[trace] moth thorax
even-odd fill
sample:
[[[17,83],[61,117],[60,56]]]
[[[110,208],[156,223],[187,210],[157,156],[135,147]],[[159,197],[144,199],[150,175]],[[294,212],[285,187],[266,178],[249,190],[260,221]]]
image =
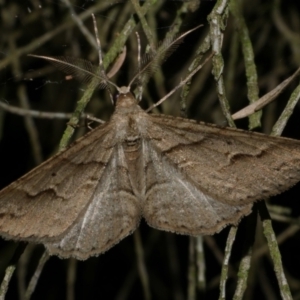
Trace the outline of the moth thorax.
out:
[[[127,152],[132,152],[136,151],[140,148],[141,140],[140,136],[136,135],[132,136],[127,136],[124,142],[124,150]]]

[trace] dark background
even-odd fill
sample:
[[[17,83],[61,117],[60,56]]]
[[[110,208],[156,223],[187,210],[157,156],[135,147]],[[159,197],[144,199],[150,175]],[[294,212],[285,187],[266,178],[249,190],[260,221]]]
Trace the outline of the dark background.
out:
[[[46,62],[26,55],[28,54],[72,56],[87,59],[97,64],[97,50],[90,45],[71,17],[71,12],[64,1],[4,1],[0,2],[0,101],[12,106],[23,107],[27,104],[31,110],[54,112],[72,112],[87,86],[75,80],[65,80],[65,75]],[[144,294],[137,266],[137,258],[133,237],[129,236],[103,255],[80,262],[51,257],[44,267],[32,299],[75,299],[97,299],[144,299]],[[258,77],[258,84],[261,96],[274,88],[300,66],[300,5],[295,1],[255,1],[243,1],[243,14],[253,46]],[[184,32],[200,24],[205,25],[191,34],[155,75],[146,88],[141,106],[146,108],[161,98],[184,78],[197,49],[209,31],[208,16],[217,1],[203,1],[194,10],[188,7],[184,13],[179,13],[187,2],[166,0],[153,5],[146,16],[156,41],[162,40],[171,29],[178,14],[181,23],[180,32]],[[55,153],[68,120],[46,119],[42,118],[27,120],[23,117],[0,109],[0,188],[4,187]],[[191,280],[188,274],[190,238],[151,229],[142,221],[140,231],[152,299],[187,299]],[[283,263],[294,299],[300,299],[300,249],[298,224],[300,191],[298,185],[285,193],[269,200],[270,205],[280,206],[273,224],[276,233],[279,237]],[[227,96],[233,113],[248,105],[244,57],[236,34],[234,17],[230,14],[224,30],[223,53],[225,65],[224,74]],[[107,53],[131,16],[138,22],[130,1],[71,1],[71,8],[79,17],[89,9],[95,13],[104,54]],[[219,104],[210,62],[194,78],[191,84],[191,91],[188,97],[186,114],[189,118],[223,125],[227,124]],[[244,299],[281,299],[268,250],[261,250],[266,246],[259,220],[249,278],[249,284]],[[220,271],[228,232],[228,228],[212,237],[204,237],[205,272],[206,288],[199,289],[193,299],[218,299],[219,293]],[[43,246],[30,245],[20,260],[9,287],[7,299],[23,299],[24,293],[23,286],[27,286],[43,252]],[[138,31],[141,37],[143,50],[147,44],[141,25],[137,24],[127,42],[127,58],[121,69],[113,79],[119,86],[127,84],[135,70],[137,57],[137,44],[134,32]],[[268,134],[283,110],[291,94],[299,82],[297,77],[276,100],[263,109],[262,126],[254,129]],[[241,258],[243,241],[247,231],[246,221],[242,220],[231,256],[229,277],[227,285],[228,300],[232,298],[235,289],[238,266]],[[107,121],[114,109],[105,91],[96,90],[85,111]],[[177,116],[181,115],[180,92],[178,92],[154,111]],[[300,108],[297,105],[282,135],[300,139]],[[2,277],[11,257],[15,243],[0,240],[0,276]],[[88,131],[83,120],[73,136],[73,140]],[[82,22],[94,36],[92,20],[89,16]],[[248,129],[248,118],[236,122],[239,128]],[[288,209],[283,222],[278,220],[283,214],[283,207]],[[26,104],[20,100],[27,99]]]

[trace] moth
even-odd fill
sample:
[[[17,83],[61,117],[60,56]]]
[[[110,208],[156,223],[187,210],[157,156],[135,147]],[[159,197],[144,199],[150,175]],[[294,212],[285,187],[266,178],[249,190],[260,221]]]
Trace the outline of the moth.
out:
[[[78,140],[65,150],[52,157],[7,187],[0,191],[0,235],[5,238],[44,244],[49,253],[63,258],[74,257],[82,260],[105,252],[135,230],[143,217],[150,226],[158,229],[192,236],[214,234],[229,224],[237,224],[242,217],[250,214],[253,202],[281,193],[300,181],[300,141],[229,128],[221,128],[213,125],[182,118],[164,115],[149,114],[142,110],[129,87],[116,87],[119,93],[115,105],[115,110],[108,122],[99,126]],[[77,67],[71,65],[69,61],[61,61],[48,57],[41,57],[55,62],[77,73]],[[90,66],[82,67],[87,76],[92,76],[94,71]],[[110,85],[114,85],[102,74],[99,78]]]

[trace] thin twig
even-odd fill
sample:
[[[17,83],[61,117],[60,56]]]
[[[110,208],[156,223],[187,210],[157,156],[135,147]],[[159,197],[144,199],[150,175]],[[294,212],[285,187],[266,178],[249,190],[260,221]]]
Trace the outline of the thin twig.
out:
[[[24,120],[26,129],[28,133],[31,145],[33,152],[33,157],[37,165],[41,163],[43,160],[42,156],[42,152],[40,143],[37,129],[33,120],[30,116],[25,116]],[[27,95],[26,89],[24,84],[22,84],[18,87],[17,92],[18,96],[20,105],[25,109],[30,109],[30,106],[29,101]],[[13,60],[12,63],[13,71],[16,76],[20,76],[20,74],[22,74],[19,58],[17,55]],[[16,52],[16,48],[15,41],[11,39],[10,40],[9,39],[10,49],[12,53]]]
[[[279,0],[275,0],[274,2],[273,0],[273,5],[272,18],[275,25],[281,34],[284,39],[287,40],[293,53],[293,55],[292,55],[295,59],[295,60],[299,65],[300,57],[299,50],[300,44],[299,33],[296,29],[296,31],[292,31],[284,21],[284,20],[281,13],[281,1]]]
[[[187,279],[188,277],[188,282],[187,299],[190,300],[196,300],[196,268],[195,251],[196,247],[195,246],[195,237],[189,237],[189,257],[188,272]]]
[[[287,300],[292,300],[291,292],[284,273],[281,257],[280,251],[278,247],[278,244],[276,240],[276,236],[272,227],[271,219],[264,201],[260,201],[258,204],[259,212],[262,222],[263,227],[263,231],[268,243],[270,253],[274,266],[275,275],[276,275],[279,286],[280,292],[282,299]]]
[[[232,127],[236,127],[234,122],[231,116],[229,103],[226,97],[225,87],[223,75],[224,63],[223,57],[221,52],[223,41],[223,33],[228,15],[228,0],[219,0],[210,14],[208,18],[210,25],[210,33],[211,37],[212,49],[215,54],[213,58],[213,73],[216,83],[218,93],[218,97],[221,105],[222,111],[227,120],[228,124]],[[228,276],[228,271],[229,259],[231,254],[232,246],[236,236],[237,228],[232,226],[229,233],[227,240],[225,251],[225,255],[221,273],[219,300],[224,300],[226,297],[226,283]]]
[[[98,33],[96,18],[95,17],[93,13],[92,15],[94,27],[94,30],[97,43],[98,54],[99,60],[99,71],[105,85],[110,97],[112,105],[114,104],[113,96],[112,95],[109,85],[107,85],[108,81],[105,79],[108,79],[103,64],[102,52],[100,40]]]
[[[129,298],[130,292],[137,279],[139,274],[137,270],[136,265],[132,264],[132,266],[122,284],[118,290],[118,291],[115,298],[116,300],[120,300]],[[144,258],[147,259],[152,252],[153,250],[156,246],[158,242],[158,238],[160,237],[160,233],[154,230],[153,230],[146,241],[143,247],[144,251]]]
[[[75,298],[75,288],[76,274],[77,264],[77,260],[73,258],[70,258],[68,261],[67,274],[67,300],[74,300]]]
[[[17,247],[11,260],[9,264],[6,268],[5,270],[5,274],[0,286],[0,300],[4,300],[5,299],[8,288],[8,286],[15,270],[20,257],[24,251],[26,247],[27,243],[21,242],[19,242]]]
[[[152,32],[144,15],[142,12],[142,8],[139,4],[139,1],[135,0],[131,0],[131,2],[139,18],[145,34],[149,43],[150,47],[152,52],[155,52],[155,44]]]
[[[20,47],[16,50],[14,54],[11,54],[7,56],[2,60],[0,62],[0,70],[3,69],[9,64],[16,58],[18,57],[32,52],[50,40],[55,36],[67,29],[75,26],[75,24],[72,20],[68,20],[70,21],[67,21],[63,24],[35,39],[30,43],[22,47]],[[79,15],[80,20],[84,20],[90,16],[92,12],[96,13],[96,12],[104,9],[105,7],[110,6],[110,3],[108,2],[99,1],[98,3],[84,11],[83,13]]]
[[[222,55],[223,33],[228,15],[228,4],[229,0],[219,0],[210,14],[208,18],[210,25],[210,32],[211,38],[212,50],[215,54],[212,60],[213,64],[213,70],[212,72],[215,78],[218,96],[223,113],[230,127],[236,127],[233,120],[231,116],[229,103],[226,97],[226,93],[225,88],[223,75],[224,63],[223,57]]]
[[[299,232],[299,224],[297,225],[292,225],[290,226],[278,235],[276,238],[278,245],[282,244],[285,241],[289,238],[295,235],[296,232]],[[269,249],[267,243],[260,248],[256,250],[253,256],[253,259],[256,260],[264,255],[265,255],[268,253]]]
[[[299,84],[290,97],[290,98],[286,106],[281,115],[273,127],[271,134],[272,135],[277,135],[275,136],[281,135],[281,134],[294,110],[294,109],[298,102],[300,98],[300,84]]]
[[[206,288],[206,279],[205,274],[206,276],[206,270],[205,255],[203,243],[203,237],[201,236],[197,236],[199,237],[196,237],[196,254],[197,274],[197,285],[198,289],[202,295],[204,295]]]
[[[107,77],[110,78],[112,77],[119,71],[123,64],[125,60],[127,54],[127,50],[126,46],[124,46],[121,52],[118,56],[112,67],[110,69],[108,73],[107,72]]]
[[[143,288],[144,295],[144,299],[146,300],[150,300],[151,296],[149,284],[149,279],[146,267],[144,253],[139,230],[138,228],[133,234],[135,247],[137,260],[137,264],[139,273]]]
[[[27,285],[27,272],[29,268],[28,267],[30,264],[33,252],[33,251],[36,247],[36,245],[32,244],[27,244],[27,246],[25,250],[20,258],[18,262],[17,272],[18,290],[19,295],[20,299],[18,300],[25,300],[25,296]]]
[[[81,18],[78,16],[73,8],[73,5],[68,1],[70,0],[63,0],[64,3],[69,10],[70,12],[70,14],[73,20],[77,25],[79,29],[86,38],[86,39],[90,44],[90,45],[96,49],[97,49],[97,44],[93,36],[88,30],[83,23]]]
[[[230,10],[234,17],[237,30],[240,40],[244,57],[247,82],[248,92],[248,98],[250,103],[253,103],[258,100],[259,96],[259,92],[257,75],[256,66],[254,60],[254,53],[248,30],[246,23],[242,14],[241,2],[237,0],[230,0]],[[261,121],[260,121],[262,114],[261,110],[249,116],[249,130],[261,126]]]
[[[226,244],[225,250],[225,254],[222,267],[220,283],[220,289],[219,300],[225,300],[226,298],[226,284],[228,276],[229,261],[231,254],[233,243],[234,243],[237,231],[237,227],[233,226],[230,229]]]
[[[0,141],[2,140],[3,136],[4,124],[5,114],[4,110],[0,110]],[[1,100],[0,102],[1,104]]]
[[[237,276],[238,276],[237,284],[233,298],[235,300],[240,300],[244,299],[244,294],[247,288],[247,284],[251,263],[253,246],[255,238],[255,232],[257,220],[257,212],[256,205],[253,206],[253,211],[246,219],[247,224],[246,229],[247,230],[244,241],[243,250],[243,255],[241,259]]]
[[[227,72],[226,72],[224,80],[228,98],[231,99],[233,95],[233,93],[235,86],[233,83],[235,79],[235,77],[237,73],[237,67],[238,61],[239,55],[238,57],[239,49],[239,44],[238,35],[236,31],[235,30],[232,34],[230,41],[229,56],[229,57],[226,63],[227,65]]]
[[[182,300],[186,298],[185,293],[181,284],[181,271],[180,256],[178,252],[178,248],[176,242],[177,237],[173,234],[167,234],[165,238],[165,243],[167,250],[166,254],[168,263],[169,275],[170,286],[171,294],[171,298],[175,300]],[[150,242],[146,243],[145,248],[149,253],[147,246]]]
[[[208,33],[204,40],[196,51],[196,53],[195,57],[193,61],[188,69],[190,73],[197,68],[201,62],[202,59],[205,54],[210,48],[210,36]],[[180,103],[181,116],[186,118],[186,106],[187,108],[186,101],[187,97],[190,91],[190,83],[189,81],[183,86],[182,90],[180,98],[181,98]]]
[[[232,117],[234,120],[246,117],[258,111],[271,102],[289,85],[294,78],[300,74],[300,68],[298,68],[294,73],[294,74],[279,84],[272,90],[262,97],[256,101],[249,105],[232,115]]]
[[[178,90],[180,88],[188,82],[203,66],[204,65],[209,61],[214,54],[210,54],[204,61],[202,64],[201,64],[196,68],[183,80],[172,90],[165,96],[157,102],[155,103],[146,110],[146,112],[148,112],[152,110],[154,108],[158,106],[162,103]]]
[[[34,110],[26,109],[10,105],[0,101],[0,106],[2,109],[14,114],[22,116],[29,116],[37,118],[48,119],[69,119],[72,115],[72,113],[49,112],[38,111]],[[82,112],[81,118],[83,119],[87,119],[102,124],[106,122],[102,120],[94,117],[89,114],[83,113]]]
[[[34,276],[32,276],[27,288],[24,299],[27,300],[29,300],[30,299],[32,294],[34,291],[41,274],[42,271],[45,264],[48,260],[50,257],[46,251],[45,250],[43,254],[41,257],[33,275]]]

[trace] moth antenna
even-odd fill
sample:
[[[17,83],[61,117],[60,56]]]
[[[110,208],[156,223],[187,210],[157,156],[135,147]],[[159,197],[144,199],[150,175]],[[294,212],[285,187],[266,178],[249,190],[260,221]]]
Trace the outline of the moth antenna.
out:
[[[86,60],[69,57],[57,56],[59,57],[43,56],[28,54],[28,56],[47,60],[60,70],[64,72],[68,75],[72,75],[72,77],[79,78],[80,81],[84,83],[90,83],[95,78],[99,79],[99,82],[97,84],[101,89],[106,88],[108,84],[113,86],[118,90],[118,86],[109,80],[98,72],[99,67],[92,66],[92,63]]]
[[[107,74],[107,78],[112,78],[120,69],[123,64],[127,54],[127,50],[126,46],[124,46],[121,53],[120,53],[115,61],[115,62]]]
[[[100,72],[106,76],[103,65],[102,53],[101,48],[101,44],[100,39],[98,33],[97,25],[96,20],[94,14],[92,14],[94,28],[95,36],[98,48],[98,52],[99,62]]]
[[[164,61],[176,50],[180,43],[182,43],[184,37],[197,29],[203,25],[200,25],[180,35],[175,36],[175,38],[165,38],[164,42],[160,46],[155,53],[145,55],[142,60],[140,70],[137,70],[134,75],[128,86],[130,88],[132,84],[136,83],[140,79],[142,85],[145,83],[148,77],[154,74],[163,61]]]
[[[141,82],[141,71],[140,73],[141,67],[141,44],[140,37],[137,31],[136,33],[138,48],[138,81]],[[137,97],[138,102],[140,102],[142,100],[143,86],[142,84],[139,84],[138,88]]]
[[[196,68],[183,80],[172,90],[166,95],[157,102],[148,108],[146,111],[147,112],[151,111],[154,108],[158,106],[168,98],[176,91],[189,81],[209,60],[213,57],[214,53],[212,53],[204,60],[205,61]]]
[[[100,40],[98,32],[96,19],[93,13],[90,15],[92,15],[94,27],[95,36],[98,48],[99,64],[99,70],[102,76],[102,77],[106,79],[106,80],[104,81],[106,85],[107,84],[107,80],[108,78],[105,72],[103,65],[102,53]],[[114,104],[113,97],[110,89],[107,85],[107,90],[109,94],[110,99],[112,103],[113,104]]]
[[[95,77],[100,80],[97,84],[101,89],[106,88],[109,94],[112,104],[114,104],[112,93],[109,85],[114,86],[119,92],[119,87],[115,84],[109,80],[109,78],[106,74],[103,65],[102,53],[101,49],[101,45],[98,33],[96,19],[93,13],[92,15],[96,40],[97,41],[99,60],[99,67],[92,66],[92,63],[86,60],[69,57],[64,57],[62,56],[58,57],[42,56],[30,54],[28,56],[44,59],[49,61],[59,69],[66,73],[67,75],[71,75],[71,78],[76,77],[84,83],[91,83]],[[122,64],[124,59],[122,56],[118,63],[118,64]],[[126,50],[125,53],[126,56]]]
[[[114,105],[114,102],[112,93],[109,87],[110,86],[107,86],[107,90],[109,94],[109,95],[112,105]]]

